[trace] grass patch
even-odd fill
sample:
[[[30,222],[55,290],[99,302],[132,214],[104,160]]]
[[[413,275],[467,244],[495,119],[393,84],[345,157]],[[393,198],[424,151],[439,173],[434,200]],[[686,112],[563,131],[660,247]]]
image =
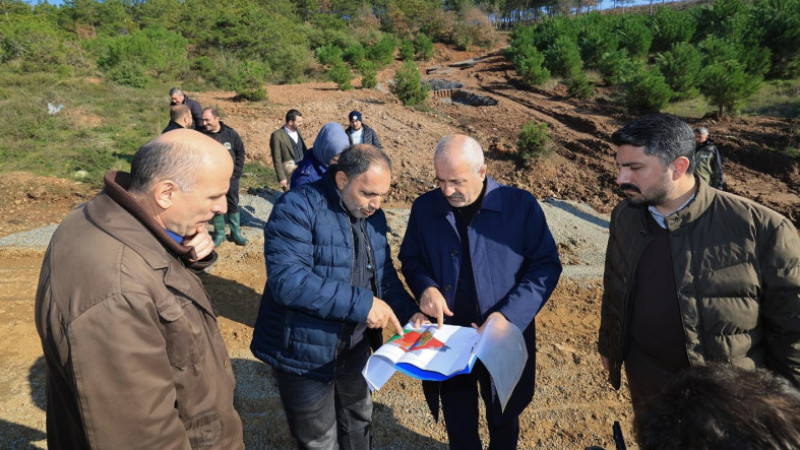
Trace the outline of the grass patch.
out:
[[[800,117],[800,79],[793,80],[775,80],[762,83],[758,92],[749,98],[741,109],[740,114],[752,116],[769,116],[787,118],[793,118]],[[704,97],[700,96],[694,98],[672,103],[663,108],[662,112],[675,115],[679,117],[702,118],[707,114],[716,112],[717,108],[708,104]]]
[[[4,137],[0,149],[0,158],[3,162],[1,171],[25,171],[40,175],[53,175],[64,178],[76,178],[99,188],[102,184],[102,175],[109,170],[129,170],[131,158],[138,147],[158,135],[168,121],[167,85],[155,85],[147,89],[134,89],[87,78],[60,79],[54,74],[40,73],[21,76],[7,73],[0,76],[0,132]],[[64,106],[56,114],[49,114],[48,104]]]
[[[274,169],[259,162],[247,162],[244,166],[242,177],[240,179],[240,192],[245,192],[250,189],[255,189],[263,187],[268,187],[280,191],[280,186],[277,181]]]
[[[693,98],[679,101],[667,104],[661,111],[662,112],[680,117],[693,118],[698,119],[704,117],[706,114],[716,112],[718,108],[709,105],[705,98],[701,96]]]
[[[762,115],[789,118],[800,117],[800,79],[792,80],[776,80],[765,83],[763,83],[758,93],[750,98],[742,110],[742,114],[753,115]]]

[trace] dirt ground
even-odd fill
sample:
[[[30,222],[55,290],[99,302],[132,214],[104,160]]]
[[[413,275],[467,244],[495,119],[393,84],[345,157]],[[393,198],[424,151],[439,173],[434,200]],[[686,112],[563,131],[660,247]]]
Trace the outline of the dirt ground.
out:
[[[331,82],[268,87],[269,103],[258,105],[234,102],[232,92],[209,92],[192,95],[205,106],[218,106],[225,122],[241,133],[250,158],[270,165],[268,135],[282,124],[286,110],[297,107],[303,114],[305,124],[302,132],[310,146],[318,129],[329,120],[344,123],[349,110],[360,109],[365,123],[375,128],[394,162],[395,178],[387,207],[407,208],[416,196],[432,187],[431,153],[440,136],[458,132],[475,136],[486,148],[490,175],[500,181],[525,188],[541,198],[551,197],[583,202],[606,214],[620,199],[614,187],[614,154],[607,137],[630,118],[604,100],[602,89],[595,102],[570,99],[560,88],[525,90],[498,51],[484,55],[438,48],[436,60],[422,67],[424,77],[461,82],[468,92],[491,97],[499,102],[494,106],[469,106],[449,101],[453,91],[437,92],[429,101],[429,113],[404,107],[384,88],[393,75],[393,68],[379,74],[380,89],[339,92]],[[522,416],[520,448],[580,449],[594,444],[612,449],[611,426],[614,420],[621,421],[629,445],[633,443],[626,389],[614,392],[605,381],[595,349],[601,290],[600,279],[562,278],[552,298],[538,317],[537,384],[535,399]],[[220,247],[220,261],[204,279],[211,294],[239,381],[236,402],[245,426],[246,442],[250,448],[291,448],[291,444],[269,369],[254,360],[248,350],[253,324],[266,277],[261,242],[257,239],[244,249],[227,244]],[[43,250],[0,250],[0,370],[0,448],[45,448],[43,363],[33,321],[33,302]],[[800,163],[766,149],[787,146],[798,127],[798,122],[768,117],[691,120],[692,126],[708,126],[724,157],[727,189],[766,204],[800,223]],[[0,237],[58,222],[68,210],[95,195],[86,185],[65,180],[16,173],[0,175],[0,189],[5,199],[0,205]],[[426,410],[418,382],[399,374],[374,395],[376,448],[447,448],[443,425],[434,423]],[[526,167],[516,162],[516,133],[530,120],[549,124],[555,151],[551,157]],[[450,63],[481,56],[476,65],[463,69],[448,67]],[[571,252],[568,245],[560,248],[565,265]],[[277,187],[276,180],[262,180],[265,185]]]

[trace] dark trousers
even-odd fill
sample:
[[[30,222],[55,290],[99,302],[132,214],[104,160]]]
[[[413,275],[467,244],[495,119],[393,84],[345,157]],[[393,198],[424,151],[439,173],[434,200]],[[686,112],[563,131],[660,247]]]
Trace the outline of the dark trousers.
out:
[[[275,372],[281,399],[289,424],[289,428],[300,449],[361,449],[365,450],[370,448],[370,427],[372,415],[372,401],[368,386],[361,373],[369,356],[368,340],[364,339],[352,349],[337,358],[334,379],[329,382],[322,382],[276,370]]]
[[[233,177],[230,180],[229,190],[226,194],[227,206],[227,214],[231,214],[239,212],[239,195],[240,179]]]
[[[449,441],[450,448],[456,450],[479,450],[483,448],[479,436],[479,422],[478,385],[480,385],[480,396],[483,400],[485,405],[490,441],[489,450],[507,450],[516,448],[519,434],[519,420],[517,414],[502,414],[498,405],[493,400],[491,380],[489,374],[483,365],[478,361],[470,374],[460,375],[441,382],[440,393],[443,413]]]
[[[650,356],[645,353],[631,340],[627,356],[624,361],[631,397],[635,420],[641,417],[642,413],[649,409],[651,403],[661,392],[663,388],[682,369],[673,369],[665,368]]]

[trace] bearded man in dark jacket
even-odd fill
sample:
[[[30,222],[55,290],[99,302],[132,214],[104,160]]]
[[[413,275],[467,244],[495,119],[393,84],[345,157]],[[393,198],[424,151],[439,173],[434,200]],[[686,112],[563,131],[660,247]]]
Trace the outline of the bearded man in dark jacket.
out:
[[[635,414],[639,416],[659,391],[683,369],[715,361],[747,369],[766,368],[800,386],[800,239],[793,224],[780,214],[754,202],[710,187],[694,175],[695,147],[693,131],[686,123],[670,115],[656,114],[637,119],[611,135],[617,149],[618,185],[628,197],[612,211],[606,260],[598,348],[613,388],[621,387],[621,367],[624,362]]]
[[[391,324],[400,335],[405,321],[424,319],[400,281],[393,266],[386,236],[386,218],[380,206],[391,185],[391,161],[374,146],[361,145],[348,148],[320,180],[291,190],[279,198],[265,226],[265,258],[268,276],[255,326],[251,348],[253,354],[273,367],[290,430],[300,448],[338,448],[369,449],[372,405],[369,389],[361,372],[370,355],[370,347],[375,348],[381,343],[381,329]]]

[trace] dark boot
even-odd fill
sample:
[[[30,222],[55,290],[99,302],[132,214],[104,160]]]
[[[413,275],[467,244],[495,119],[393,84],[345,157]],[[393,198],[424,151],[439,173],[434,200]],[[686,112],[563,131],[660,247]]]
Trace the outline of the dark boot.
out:
[[[227,215],[227,220],[231,231],[230,236],[230,240],[234,242],[238,246],[243,246],[247,244],[248,240],[241,235],[240,228],[240,212],[236,212]]]
[[[225,229],[226,215],[220,214],[216,214],[213,218],[211,222],[214,227],[214,231],[212,236],[215,247],[218,247],[225,239]]]

